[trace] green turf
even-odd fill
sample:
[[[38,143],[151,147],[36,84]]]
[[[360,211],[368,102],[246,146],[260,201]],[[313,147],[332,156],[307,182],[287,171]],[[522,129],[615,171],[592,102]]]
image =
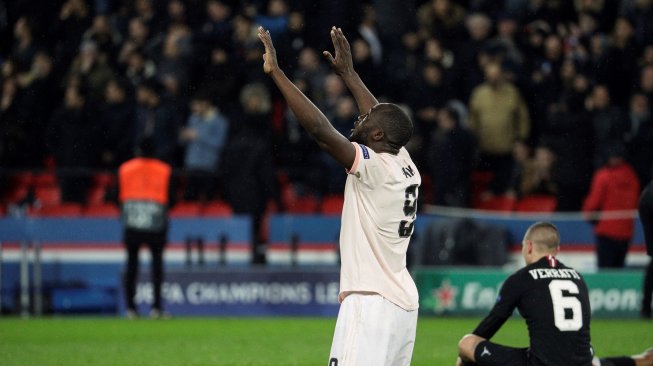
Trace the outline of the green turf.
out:
[[[0,318],[0,364],[4,366],[23,365],[262,365],[326,365],[335,319],[329,318],[184,318],[155,321],[145,319],[132,321],[116,318],[54,318],[34,319]],[[453,365],[458,339],[475,326],[479,319],[450,318],[444,319],[422,317],[419,322],[417,339],[412,365]],[[593,343],[599,355],[633,354],[653,345],[653,323],[634,320],[594,320],[592,324]],[[517,346],[527,345],[525,325],[519,320],[510,320],[495,338],[496,341]]]

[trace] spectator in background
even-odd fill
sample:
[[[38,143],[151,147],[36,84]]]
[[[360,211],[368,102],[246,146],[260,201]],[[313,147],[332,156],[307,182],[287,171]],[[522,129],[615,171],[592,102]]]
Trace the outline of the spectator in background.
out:
[[[410,89],[406,91],[407,97],[407,101],[414,113],[416,128],[422,136],[427,139],[431,136],[431,132],[436,126],[438,119],[438,110],[443,107],[450,96],[450,92],[444,83],[442,67],[436,63],[425,63],[421,68],[421,72],[412,83]],[[422,162],[424,158],[422,153],[416,156],[417,162]]]
[[[653,120],[651,115],[649,102],[647,97],[643,94],[639,93],[634,93],[630,98],[630,105],[628,125],[624,140],[625,140],[627,151],[627,159],[636,171],[640,182],[648,182],[653,176]]]
[[[154,56],[154,49],[158,41],[155,39],[151,39],[152,35],[150,28],[147,25],[140,17],[134,17],[129,20],[127,33],[118,54],[118,64],[124,64],[128,62],[129,57],[132,53],[137,51],[142,53],[149,57]]]
[[[154,157],[167,163],[173,165],[175,160],[177,145],[178,130],[181,123],[181,118],[174,104],[167,103],[164,99],[162,84],[155,80],[147,80],[140,83],[136,90],[136,99],[138,103],[136,114],[136,122],[134,128],[134,133],[132,141],[139,141],[145,138],[152,137],[156,147]]]
[[[323,172],[321,175],[322,186],[320,190],[323,195],[341,194],[345,188],[346,175],[342,174],[342,166],[335,161],[332,157],[322,150],[320,153]],[[325,114],[330,120],[334,128],[340,133],[344,135],[350,134],[352,123],[356,120],[358,111],[355,102],[351,97],[342,95],[336,103],[334,114],[330,115]],[[344,89],[345,85],[337,74],[330,74],[337,79]]]
[[[30,138],[27,120],[21,117],[22,110],[20,107],[20,100],[18,84],[14,77],[7,77],[2,82],[2,95],[0,101],[0,166],[13,168],[22,166],[22,159],[29,144],[28,143]]]
[[[219,47],[211,49],[209,63],[204,68],[202,75],[202,79],[199,83],[199,89],[206,91],[217,98],[217,107],[226,114],[230,114],[237,105],[240,85],[244,82],[246,76],[241,65],[237,64],[234,60],[232,55],[227,48]]]
[[[427,168],[433,184],[432,190],[434,199],[433,204],[456,207],[469,207],[471,190],[471,174],[474,167],[476,155],[476,138],[469,130],[461,125],[459,114],[452,107],[445,107],[437,111],[436,126],[431,133],[425,160]]]
[[[170,27],[164,38],[161,52],[157,56],[157,76],[162,82],[167,78],[172,77],[176,79],[178,83],[178,90],[183,94],[187,91],[190,80],[192,48],[191,45],[191,34],[188,28],[184,25],[175,24]]]
[[[305,47],[308,41],[305,20],[303,13],[298,11],[293,11],[289,13],[287,27],[286,31],[282,33],[282,37],[279,42],[280,44],[279,53],[286,56],[282,57],[285,59],[284,64],[286,64],[289,75],[293,75],[297,66],[300,51]]]
[[[132,141],[133,137],[129,132],[133,127],[135,123],[135,104],[126,80],[113,79],[108,82],[104,93],[104,97],[99,106],[99,150],[100,166],[109,169],[114,169],[130,158],[133,152],[134,141]]]
[[[228,135],[228,121],[213,104],[210,95],[199,93],[191,99],[191,113],[186,127],[181,129],[179,137],[181,143],[186,146],[184,162],[184,168],[187,176],[184,199],[189,200],[210,200],[215,190],[216,180],[216,174],[220,169],[220,158]]]
[[[143,53],[137,50],[133,50],[126,58],[126,62],[124,72],[125,77],[130,81],[132,87],[135,88],[145,80],[152,78],[156,75],[157,68],[153,61],[145,57]]]
[[[320,62],[320,58],[314,48],[306,47],[300,51],[297,68],[294,74],[294,78],[301,78],[307,80],[308,84],[311,88],[310,93],[313,97],[316,104],[321,105],[324,99],[324,84],[328,71],[325,66]]]
[[[593,130],[594,144],[593,163],[596,170],[605,164],[605,152],[608,146],[614,141],[621,141],[626,131],[626,127],[627,117],[621,109],[611,103],[611,99],[610,92],[606,85],[599,84],[594,87],[591,94],[586,101],[586,108],[589,112]]]
[[[88,89],[89,95],[89,101],[93,103],[98,102],[103,97],[106,85],[114,76],[114,72],[107,63],[106,55],[99,52],[97,44],[89,41],[80,44],[79,53],[73,61],[68,74],[80,75],[83,85]]]
[[[647,96],[649,105],[653,105],[653,63],[651,64],[646,64],[641,68],[638,80],[637,79],[638,90],[642,93]]]
[[[287,29],[289,20],[288,5],[285,0],[270,0],[267,5],[267,8],[265,14],[260,14],[255,17],[256,23],[269,29],[274,40],[278,40],[285,36]]]
[[[422,38],[426,38],[430,36],[435,36],[448,42],[451,47],[463,39],[464,32],[463,23],[465,16],[465,10],[459,3],[449,0],[429,0],[418,8],[416,16],[421,33]]]
[[[252,216],[252,248],[253,252],[252,263],[257,264],[265,264],[266,260],[264,244],[265,240],[261,231],[264,213],[269,200],[278,198],[271,140],[270,114],[271,106],[269,91],[261,84],[248,84],[243,89],[240,96],[242,114],[233,119],[231,132],[223,154],[221,174],[223,178],[224,190],[228,201],[236,214],[246,214]]]
[[[194,37],[206,47],[210,47],[214,45],[223,49],[229,43],[233,29],[230,19],[232,14],[232,9],[228,1],[220,0],[208,0],[206,3],[206,19],[195,32]]]
[[[638,209],[640,218],[644,232],[644,237],[646,245],[646,250],[649,257],[653,257],[653,181],[650,181],[640,196]],[[646,270],[643,286],[643,293],[641,315],[644,318],[650,319],[651,317],[653,289],[653,259],[649,263]]]
[[[49,54],[39,50],[34,56],[31,68],[26,72],[17,75],[18,84],[21,90],[18,108],[20,112],[18,118],[24,122],[30,142],[25,144],[22,149],[21,158],[22,165],[26,167],[42,167],[45,154],[45,140],[48,123],[56,103],[54,96],[59,93],[53,73],[53,61]]]
[[[122,37],[118,31],[112,25],[109,18],[106,14],[97,14],[93,20],[92,26],[83,33],[82,42],[92,42],[96,44],[99,52],[105,54],[108,59],[107,61],[111,63],[115,60]]]
[[[35,43],[34,38],[34,34],[35,24],[33,19],[26,16],[21,16],[14,25],[13,33],[15,40],[14,45],[12,49],[11,56],[14,72],[19,73],[28,71],[32,64],[33,59],[39,48]]]
[[[55,46],[55,51],[54,56],[62,70],[65,70],[77,54],[79,50],[82,37],[85,31],[91,27],[92,23],[92,15],[90,7],[85,0],[66,0],[61,7],[58,19],[55,23],[53,31],[58,41]]]
[[[468,40],[461,42],[448,45],[455,51],[457,65],[466,71],[460,73],[460,80],[457,93],[462,101],[468,101],[473,89],[483,82],[483,69],[485,65],[480,62],[480,55],[482,50],[486,48],[491,35],[492,25],[490,18],[483,14],[479,13],[471,13],[465,19],[465,25],[468,35]]]
[[[625,160],[625,147],[620,143],[612,143],[607,150],[607,162],[603,168],[597,170],[592,180],[590,191],[583,204],[582,211],[586,213],[595,226],[594,230],[596,237],[596,245],[598,264],[599,269],[610,268],[623,268],[634,228],[634,219],[630,218],[613,219],[589,216],[591,213],[608,214],[612,211],[636,210],[640,189],[640,183],[633,169]]]
[[[611,69],[607,81],[614,104],[623,108],[626,108],[629,102],[628,97],[632,89],[632,81],[637,73],[637,66],[636,61],[640,50],[634,36],[634,30],[630,21],[624,17],[619,17],[616,21],[611,35],[609,39],[609,47],[608,51]]]
[[[158,318],[165,316],[161,295],[161,287],[163,283],[163,254],[167,240],[168,230],[168,211],[171,168],[169,164],[155,158],[156,148],[156,143],[150,136],[139,142],[135,157],[121,165],[119,171],[119,199],[121,206],[121,219],[123,230],[123,240],[127,253],[127,267],[124,279],[127,318],[137,318],[138,314],[135,299],[138,274],[140,247],[144,244],[149,247],[151,254],[151,279],[153,286],[153,295],[154,299],[149,317]]]
[[[342,99],[346,94],[346,88],[342,80],[336,74],[330,73],[324,79],[324,90],[322,91],[323,99],[319,105],[321,109],[328,118],[333,118],[337,113],[338,106]]]
[[[556,158],[555,154],[547,145],[539,145],[535,149],[533,158],[526,161],[519,185],[518,196],[522,197],[533,194],[542,195],[557,195],[557,189],[553,174]]]
[[[323,178],[320,163],[321,152],[311,137],[301,126],[288,106],[284,115],[283,124],[280,135],[277,142],[278,150],[278,160],[280,167],[284,174],[287,174],[294,187],[300,191],[306,188],[310,190],[318,191]],[[310,98],[310,87],[307,81],[298,77],[292,81],[297,88]]]
[[[528,138],[530,129],[530,121],[527,108],[520,93],[516,87],[503,79],[501,66],[495,63],[490,63],[485,68],[486,81],[475,89],[470,100],[470,127],[478,139],[480,154],[480,169],[489,171],[493,173],[493,178],[490,187],[491,193],[497,195],[503,194],[508,188],[512,166],[512,148],[515,143]]]
[[[48,128],[47,145],[50,153],[54,156],[56,164],[58,177],[61,188],[61,197],[64,202],[84,203],[86,199],[86,193],[89,181],[88,173],[83,170],[91,167],[96,158],[97,146],[95,139],[97,125],[94,125],[94,113],[87,101],[87,96],[78,86],[68,85],[65,90],[63,103],[54,112]]]

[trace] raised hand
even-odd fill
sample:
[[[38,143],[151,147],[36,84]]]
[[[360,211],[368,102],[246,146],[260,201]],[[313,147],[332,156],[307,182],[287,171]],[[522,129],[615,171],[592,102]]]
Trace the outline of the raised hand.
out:
[[[341,28],[336,28],[335,26],[331,28],[330,34],[335,50],[335,57],[328,51],[323,51],[323,54],[337,74],[341,76],[350,74],[354,72],[352,59],[350,45],[343,33]]]
[[[272,73],[274,71],[280,69],[277,62],[276,53],[269,31],[265,31],[263,27],[259,26],[258,31],[258,36],[265,48],[265,52],[263,55],[264,64],[263,67],[265,73],[268,74]]]

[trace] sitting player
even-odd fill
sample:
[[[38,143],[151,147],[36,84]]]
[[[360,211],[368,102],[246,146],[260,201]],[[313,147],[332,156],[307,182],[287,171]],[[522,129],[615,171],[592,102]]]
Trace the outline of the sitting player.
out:
[[[653,348],[637,356],[597,359],[594,355],[590,340],[590,305],[587,287],[581,275],[558,261],[555,256],[559,249],[560,239],[558,229],[552,224],[541,221],[530,226],[524,235],[522,253],[527,265],[510,276],[503,284],[496,303],[490,313],[476,328],[472,334],[465,335],[459,343],[459,356],[457,366],[472,365],[495,365],[522,366],[531,365],[554,366],[626,366],[644,366],[653,365]],[[526,321],[529,332],[530,348],[516,348],[500,345],[489,341],[511,315],[516,307]]]

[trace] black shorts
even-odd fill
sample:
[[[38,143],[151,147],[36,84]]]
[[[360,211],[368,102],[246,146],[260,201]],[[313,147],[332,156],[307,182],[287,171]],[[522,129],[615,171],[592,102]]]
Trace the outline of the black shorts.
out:
[[[529,360],[529,348],[514,348],[493,343],[489,341],[481,341],[475,349],[475,355],[476,365],[481,366],[525,366],[530,365]]]

